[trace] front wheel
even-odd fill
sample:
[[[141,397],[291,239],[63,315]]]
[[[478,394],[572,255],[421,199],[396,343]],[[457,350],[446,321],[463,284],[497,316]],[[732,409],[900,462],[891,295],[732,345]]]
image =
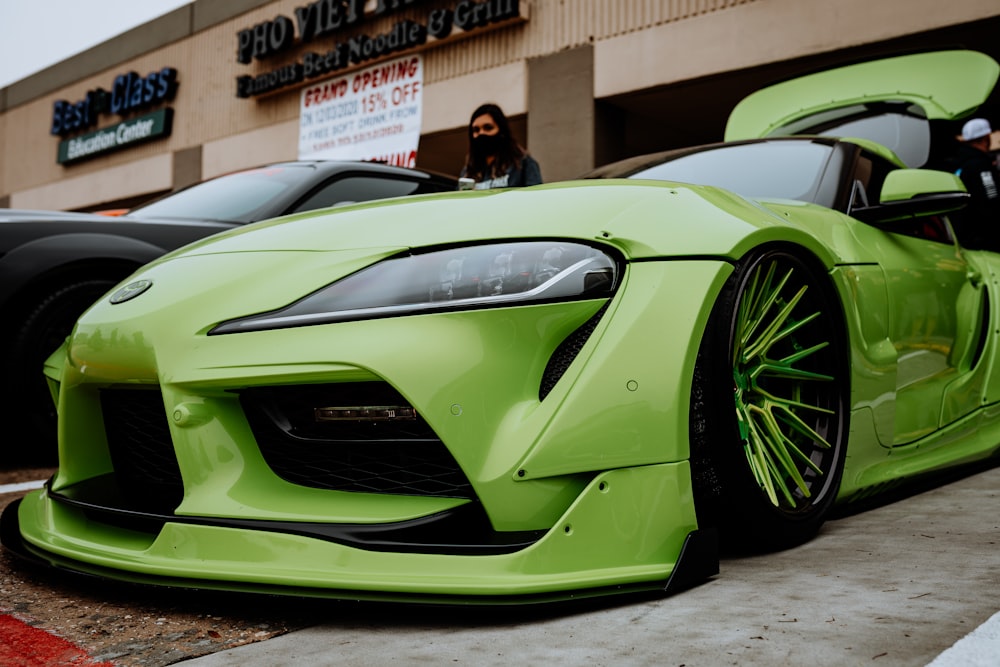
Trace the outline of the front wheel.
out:
[[[818,529],[836,497],[843,468],[848,430],[848,382],[847,345],[839,302],[827,275],[797,253],[781,249],[759,250],[741,261],[727,282],[711,316],[698,356],[692,400],[692,468],[702,514],[711,513],[720,527],[724,543],[736,548],[753,550],[783,548],[808,540]]]

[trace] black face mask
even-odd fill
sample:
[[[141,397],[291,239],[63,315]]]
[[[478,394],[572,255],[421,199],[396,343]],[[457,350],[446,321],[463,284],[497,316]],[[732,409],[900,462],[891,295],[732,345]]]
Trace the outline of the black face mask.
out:
[[[480,159],[484,159],[489,156],[496,155],[503,144],[503,139],[500,134],[490,135],[480,134],[472,139],[472,149],[473,157]]]

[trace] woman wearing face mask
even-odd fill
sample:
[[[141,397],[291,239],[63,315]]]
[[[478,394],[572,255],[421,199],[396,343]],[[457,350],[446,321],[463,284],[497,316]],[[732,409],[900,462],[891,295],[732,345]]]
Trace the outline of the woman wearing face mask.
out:
[[[486,189],[527,186],[543,183],[539,165],[518,143],[512,134],[508,120],[498,105],[485,103],[473,112],[468,129],[469,149],[460,177],[474,181],[473,189]]]

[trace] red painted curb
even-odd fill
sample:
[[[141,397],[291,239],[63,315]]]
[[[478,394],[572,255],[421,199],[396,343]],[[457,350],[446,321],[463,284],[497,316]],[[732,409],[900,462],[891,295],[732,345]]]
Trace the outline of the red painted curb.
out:
[[[96,661],[80,648],[68,641],[25,623],[11,616],[0,614],[0,665],[11,667],[113,667],[113,663]]]

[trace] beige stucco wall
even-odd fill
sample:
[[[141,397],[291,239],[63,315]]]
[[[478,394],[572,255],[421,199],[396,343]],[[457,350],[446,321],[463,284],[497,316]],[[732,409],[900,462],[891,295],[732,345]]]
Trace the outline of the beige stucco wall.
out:
[[[500,66],[484,71],[425,85],[421,129],[422,135],[462,126],[467,122],[471,108],[453,102],[458,99],[491,100],[497,103],[510,115],[527,113],[526,66],[523,61]],[[275,161],[296,159],[298,146],[298,110],[296,107],[293,119],[206,142],[203,149],[202,177],[209,178],[252,165]],[[296,93],[287,93],[297,99]]]
[[[250,166],[270,162],[297,159],[299,122],[295,119],[270,125],[257,129],[206,142],[203,149],[203,178],[209,178]]]
[[[96,174],[82,174],[75,176],[67,176],[57,181],[22,190],[13,194],[11,204],[15,208],[62,210],[84,207],[94,202],[111,201],[118,197],[120,192],[156,192],[170,189],[172,184],[172,154],[161,153],[109,167]]]
[[[829,0],[757,0],[738,4],[723,11],[697,14],[683,21],[671,21],[632,33],[627,33],[595,41],[595,97],[599,98],[643,89],[666,83],[691,79],[879,41],[997,15],[1000,11],[1000,1],[996,0]]]
[[[17,128],[4,134],[3,151],[6,162],[16,161],[19,166],[17,170],[7,172],[0,189],[12,193],[12,206],[22,206],[20,193],[69,178],[84,180],[86,176],[131,163],[138,169],[144,168],[144,159],[288,120],[297,114],[297,99],[294,95],[278,97],[257,103],[235,98],[235,78],[239,72],[234,58],[236,33],[247,25],[246,18],[227,21],[183,41],[158,49],[127,62],[85,78],[74,84],[7,111],[8,128]],[[167,66],[177,68],[179,85],[176,99],[170,105],[175,109],[172,136],[66,167],[56,163],[57,138],[49,134],[53,102],[59,99],[76,101],[84,98],[88,90],[99,87],[109,90],[116,74],[133,70],[143,75]],[[119,118],[104,114],[98,127],[104,127],[118,122]],[[121,192],[133,195],[122,185]]]
[[[128,58],[24,101],[47,81],[59,81],[60,68],[7,90],[6,105],[0,104],[0,198],[8,196],[11,207],[42,204],[52,208],[82,206],[163,189],[163,169],[175,152],[201,147],[202,178],[272,160],[295,158],[300,89],[292,88],[246,101],[235,96],[235,77],[269,71],[300,58],[306,49],[322,52],[330,44],[322,40],[261,63],[241,66],[235,59],[238,32],[280,14],[291,17],[304,0],[244,0],[236,5],[247,12],[220,20],[218,0],[199,0],[163,19],[162,31],[155,21],[122,38]],[[593,95],[602,98],[888,38],[1000,14],[998,0],[807,0],[521,0],[528,21],[480,33],[424,50],[423,134],[437,133],[463,127],[473,106],[485,100],[498,101],[512,116],[528,112],[528,62],[585,45],[593,45]],[[110,88],[116,74],[131,70],[144,74],[168,66],[177,68],[180,85],[174,102],[174,129],[171,137],[65,167],[56,163],[57,138],[49,134],[52,105],[57,98],[76,102],[94,87]],[[403,18],[425,19],[430,9],[455,6],[456,0],[426,0],[415,7],[377,20],[369,20],[353,32],[379,33]],[[163,34],[163,44],[141,54],[141,44]],[[119,118],[103,116],[100,127],[114,124]]]
[[[147,158],[203,145],[203,177],[244,166],[295,156],[295,137],[287,129],[298,120],[299,91],[287,90],[248,101],[235,98],[235,78],[240,75],[262,73],[299,58],[303,47],[262,64],[240,65],[235,59],[237,32],[280,14],[291,17],[302,0],[276,0],[206,28],[192,35],[91,74],[27,102],[10,106],[3,115],[7,128],[0,137],[3,147],[0,169],[0,195],[9,193],[12,206],[28,205],[43,188],[69,180],[77,184],[95,182],[94,193],[107,191],[95,185],[107,177],[107,170],[129,164],[144,170]],[[528,20],[522,24],[480,33],[424,51],[424,132],[433,132],[464,125],[471,107],[486,99],[498,101],[513,115],[526,112],[526,60],[584,43],[705,12],[712,12],[752,0],[687,0],[678,3],[647,0],[521,0]],[[172,137],[68,166],[55,163],[58,139],[49,134],[52,104],[60,98],[75,102],[96,86],[109,89],[116,75],[131,69],[143,75],[166,66],[177,68],[180,85],[172,106],[175,110]],[[424,19],[431,8],[455,6],[455,0],[428,0],[415,7],[365,24],[354,32],[378,33],[404,18]],[[172,36],[183,30],[185,18],[197,25],[198,11],[186,18],[181,10],[163,19],[163,31]],[[130,36],[129,47],[160,34],[148,25],[143,34]],[[118,183],[118,196],[141,194]],[[114,124],[119,119],[104,115],[98,127]],[[43,79],[56,81],[58,72],[46,72]],[[325,45],[317,42],[309,47],[321,52]],[[191,7],[210,6],[209,0],[202,0]],[[59,201],[78,201],[74,194]],[[291,135],[291,146],[281,143]],[[141,182],[154,183],[155,176]]]
[[[421,121],[421,133],[425,134],[463,126],[467,123],[475,106],[456,102],[470,100],[496,102],[509,115],[524,114],[528,111],[526,61],[518,61],[477,72],[425,84],[425,96]]]

